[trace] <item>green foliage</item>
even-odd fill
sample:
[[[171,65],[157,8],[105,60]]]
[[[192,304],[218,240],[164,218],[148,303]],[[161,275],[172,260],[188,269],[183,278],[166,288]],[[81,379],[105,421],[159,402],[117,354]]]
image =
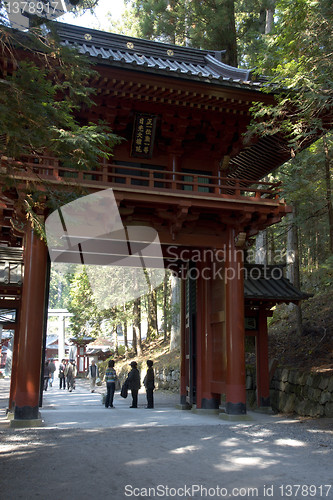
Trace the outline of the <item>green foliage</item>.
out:
[[[126,2],[129,6],[125,15],[127,19],[119,28],[123,34],[129,34],[149,39],[181,45],[191,46],[211,50],[226,50],[225,63],[237,66],[236,36],[234,17],[234,0],[210,0],[203,2],[196,0],[189,1],[185,0],[180,1],[168,0],[129,0]],[[131,24],[130,33],[124,30]],[[131,23],[127,22],[130,18]]]
[[[50,281],[49,300],[49,308],[56,309],[67,309],[71,300],[70,293],[71,282],[75,273],[76,266],[70,266],[66,264],[53,263],[51,269]]]
[[[17,69],[10,74],[4,75],[0,82],[0,128],[7,137],[2,147],[2,155],[17,158],[25,154],[39,155],[45,153],[56,156],[66,166],[77,168],[93,168],[101,157],[108,158],[118,139],[105,123],[87,124],[79,123],[75,116],[77,110],[83,105],[90,107],[94,105],[93,100],[94,91],[89,85],[89,81],[95,74],[86,59],[73,50],[58,45],[55,33],[51,31],[47,38],[43,37],[41,31],[36,28],[28,34],[18,33],[0,26],[0,38],[2,53],[10,56],[13,64],[17,65]],[[34,52],[34,60],[23,60],[17,51],[23,49],[28,54]]]
[[[97,74],[92,68],[87,59],[74,50],[60,45],[56,33],[56,23],[48,23],[48,33],[37,27],[33,28],[27,33],[9,29],[0,17],[0,55],[7,58],[7,70],[0,71],[0,128],[2,136],[1,147],[1,157],[19,160],[25,155],[32,155],[36,158],[43,155],[53,156],[59,160],[59,164],[67,168],[93,170],[98,166],[101,158],[109,158],[113,148],[120,140],[104,122],[84,123],[77,118],[79,110],[94,107],[94,90],[89,83]],[[36,231],[41,237],[45,238],[43,221],[37,214],[40,207],[40,195],[42,183],[44,205],[54,209],[80,196],[86,194],[82,188],[73,188],[72,193],[61,190],[56,191],[45,179],[41,180],[31,167],[15,162],[12,167],[17,175],[21,168],[30,170],[31,180],[22,208],[26,211]],[[1,173],[1,180],[4,186],[11,188],[16,183],[10,174]],[[93,0],[77,3],[77,8],[90,8],[97,2]]]
[[[289,140],[290,144],[294,151],[300,150],[308,144],[308,140],[332,127],[333,86],[332,67],[332,20],[333,12],[330,0],[319,1],[301,0],[294,1],[284,0],[276,0],[276,24],[271,34],[267,36],[265,56],[262,58],[259,70],[273,77],[266,91],[272,91],[272,83],[278,86],[277,105],[273,106],[255,105],[253,109],[257,121],[254,127],[255,132],[261,134],[274,134],[281,131]]]
[[[96,337],[99,335],[102,318],[95,301],[93,295],[86,270],[84,267],[75,273],[70,285],[70,298],[68,302],[68,310],[74,315],[71,319],[71,327],[74,335],[78,340],[86,335]]]

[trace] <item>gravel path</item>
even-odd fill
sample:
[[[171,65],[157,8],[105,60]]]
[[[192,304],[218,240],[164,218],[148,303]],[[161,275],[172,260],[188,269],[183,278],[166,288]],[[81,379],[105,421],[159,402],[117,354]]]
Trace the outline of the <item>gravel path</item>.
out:
[[[151,411],[143,408],[144,394],[139,396],[142,407],[137,410],[128,409],[129,401],[116,397],[116,410],[106,409],[101,405],[100,394],[90,394],[86,382],[81,382],[75,394],[52,388],[45,398],[42,413],[46,427],[31,429],[8,429],[3,420],[5,412],[0,413],[1,462],[0,499],[37,499],[58,500],[62,498],[78,500],[87,498],[121,500],[128,498],[260,498],[333,498],[333,479],[333,419],[303,420],[278,416],[253,416],[254,420],[247,422],[225,422],[214,416],[204,416],[173,409],[178,396],[157,392],[155,409]],[[0,380],[0,404],[5,407],[6,382]]]

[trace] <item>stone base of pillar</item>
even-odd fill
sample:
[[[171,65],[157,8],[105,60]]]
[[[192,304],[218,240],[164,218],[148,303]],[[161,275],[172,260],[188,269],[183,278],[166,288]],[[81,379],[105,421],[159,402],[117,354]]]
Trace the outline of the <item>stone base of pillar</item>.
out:
[[[41,417],[36,419],[24,419],[18,420],[20,419],[14,419],[10,421],[10,428],[25,428],[40,427],[44,425],[44,422]]]
[[[219,400],[218,400],[214,398],[202,398],[201,403],[201,408],[204,409],[215,410],[219,408]]]
[[[31,407],[33,406],[25,406],[21,407],[15,406],[14,413],[14,419],[17,420],[31,420],[40,418],[39,407],[37,406]]]
[[[268,396],[268,397],[264,398],[266,397],[260,397],[260,407],[270,407],[270,397]]]
[[[176,409],[183,410],[190,410],[192,407],[193,406],[189,404],[186,399],[186,395],[181,395],[180,398],[180,403],[176,405]]]
[[[11,420],[14,419],[14,411],[9,409],[7,409],[6,412],[6,418],[7,420]]]
[[[246,414],[246,407],[245,403],[240,402],[238,403],[226,402],[225,407],[225,411],[227,414],[234,415],[242,415]]]
[[[264,414],[273,415],[274,413],[274,412],[271,406],[262,406],[255,408],[253,411],[256,413],[260,413]]]
[[[188,403],[184,404],[178,404],[176,405],[176,409],[181,410],[191,410],[192,408],[192,406]]]
[[[224,412],[220,412],[218,416],[218,418],[226,421],[252,421],[253,419],[252,417],[247,414],[228,414]]]
[[[192,408],[192,412],[198,414],[214,415],[218,415],[219,413],[219,409],[205,408],[196,408],[195,404]]]

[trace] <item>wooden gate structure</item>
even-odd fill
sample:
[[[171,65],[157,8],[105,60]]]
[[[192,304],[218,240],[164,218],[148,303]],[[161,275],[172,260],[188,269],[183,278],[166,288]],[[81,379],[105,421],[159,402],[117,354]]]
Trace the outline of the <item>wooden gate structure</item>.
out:
[[[154,228],[158,233],[166,264],[182,278],[182,320],[181,403],[195,405],[199,409],[217,409],[224,399],[226,414],[239,415],[246,413],[244,342],[245,338],[245,307],[259,317],[256,332],[259,342],[260,371],[258,405],[269,405],[266,316],[275,297],[265,297],[265,293],[251,297],[244,287],[244,251],[252,237],[265,228],[280,221],[290,209],[279,196],[280,184],[259,180],[289,159],[289,151],[283,138],[278,134],[268,137],[257,137],[245,143],[244,134],[251,119],[249,109],[253,102],[274,103],[274,95],[260,92],[261,84],[252,80],[251,72],[224,65],[221,53],[152,42],[59,23],[58,32],[61,42],[92,58],[99,75],[90,83],[96,88],[95,105],[92,109],[82,108],[80,115],[82,123],[104,119],[123,140],[115,149],[112,161],[103,161],[94,171],[80,171],[65,167],[54,157],[21,157],[18,171],[10,160],[2,158],[0,169],[19,180],[16,185],[26,186],[32,178],[50,181],[58,190],[63,186],[84,186],[90,194],[112,187],[124,227],[143,225]],[[20,284],[12,284],[12,293],[2,286],[0,307],[7,306],[11,295],[20,303],[20,314],[15,343],[9,408],[14,414],[14,420],[38,419],[42,343],[45,318],[45,294],[48,277],[48,254],[46,245],[30,227],[20,228],[22,217],[15,209],[15,197],[21,196],[20,192],[2,194],[0,243],[7,248],[24,246],[24,280],[21,293],[16,292]],[[291,290],[280,300],[297,301],[303,297]]]

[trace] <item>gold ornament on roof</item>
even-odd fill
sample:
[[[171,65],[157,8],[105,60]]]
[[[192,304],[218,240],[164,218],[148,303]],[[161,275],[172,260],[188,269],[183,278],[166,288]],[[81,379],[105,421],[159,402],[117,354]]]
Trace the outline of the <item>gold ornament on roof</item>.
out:
[[[126,45],[128,49],[134,49],[134,44],[131,42],[127,42],[127,44]]]

